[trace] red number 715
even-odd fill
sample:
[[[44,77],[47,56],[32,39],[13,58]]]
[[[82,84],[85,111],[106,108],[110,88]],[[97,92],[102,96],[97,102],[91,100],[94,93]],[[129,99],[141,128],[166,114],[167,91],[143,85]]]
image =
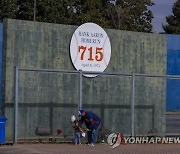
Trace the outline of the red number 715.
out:
[[[94,56],[93,53],[93,48],[91,47],[88,48],[88,50],[86,46],[79,46],[78,48],[78,52],[80,52],[80,60],[84,60],[84,56],[85,52],[89,51],[89,55],[88,59],[89,61],[93,61],[94,59],[94,57],[96,61],[102,61],[104,57],[102,50],[104,48],[100,48],[96,47],[95,57]]]

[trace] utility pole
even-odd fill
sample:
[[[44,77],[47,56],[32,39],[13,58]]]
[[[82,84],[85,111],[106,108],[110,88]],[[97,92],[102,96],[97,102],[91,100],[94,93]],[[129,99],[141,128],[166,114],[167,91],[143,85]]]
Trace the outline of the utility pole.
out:
[[[36,0],[34,0],[34,21],[36,21]]]

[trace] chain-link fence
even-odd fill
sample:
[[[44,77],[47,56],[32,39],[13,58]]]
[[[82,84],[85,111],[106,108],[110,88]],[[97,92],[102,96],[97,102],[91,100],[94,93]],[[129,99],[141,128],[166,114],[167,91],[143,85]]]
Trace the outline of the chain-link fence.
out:
[[[146,135],[149,133],[155,132],[159,135],[164,135],[166,132],[166,119],[165,115],[166,97],[166,80],[170,78],[180,79],[180,76],[165,76],[138,74],[133,73],[131,74],[117,73],[95,72],[73,71],[52,70],[46,69],[23,69],[15,67],[15,97],[14,132],[14,143],[19,139],[28,139],[35,138],[38,136],[55,136],[58,134],[58,130],[62,130],[61,136],[73,136],[73,129],[70,122],[71,115],[74,114],[78,117],[78,110],[82,108],[88,110],[92,111],[100,116],[102,120],[101,130],[107,130],[107,132],[121,132],[128,135]],[[95,74],[99,76],[92,78],[84,77],[83,74]]]

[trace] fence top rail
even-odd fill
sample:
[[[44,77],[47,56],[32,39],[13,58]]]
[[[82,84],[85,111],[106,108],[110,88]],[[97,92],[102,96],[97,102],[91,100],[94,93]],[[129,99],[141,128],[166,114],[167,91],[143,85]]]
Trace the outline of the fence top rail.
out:
[[[49,69],[33,69],[27,68],[29,69],[25,68],[27,69],[23,68],[18,68],[19,71],[24,71],[33,72],[37,72],[50,73],[62,73],[75,74],[79,74],[79,71],[75,71],[65,70]]]
[[[180,79],[180,75],[154,75],[148,74],[132,73],[127,73],[111,72],[103,72],[91,71],[73,70],[75,71],[71,70],[66,70],[50,69],[41,69],[31,68],[33,69],[29,68],[20,68],[16,67],[16,66],[14,67],[18,68],[18,71],[29,71],[34,72],[32,71],[36,72],[51,73],[56,73],[73,74],[79,74],[81,72],[83,74],[95,75],[99,75],[116,76],[118,75],[132,77],[132,76],[147,77],[158,77],[162,78],[175,79]]]
[[[80,74],[78,73],[82,72],[82,74],[86,74],[101,75],[118,75],[127,76],[131,77],[133,75],[131,74],[125,73],[109,72],[103,72],[91,71],[87,71],[77,70],[79,71],[66,70],[50,69],[36,69],[32,68],[34,69],[28,68],[18,68],[17,66],[18,70],[18,71],[22,71],[37,72],[42,72],[47,73],[45,72],[52,73],[61,73],[76,74]]]
[[[148,77],[154,77],[167,78],[176,79],[180,79],[180,75],[154,75],[146,74],[142,74],[134,73],[135,76]]]
[[[82,74],[84,74],[88,75],[86,74],[91,75],[89,74],[94,75],[102,75],[115,76],[119,75],[123,76],[127,76],[132,77],[132,74],[128,73],[124,73],[114,72],[104,72],[90,71],[82,71]]]

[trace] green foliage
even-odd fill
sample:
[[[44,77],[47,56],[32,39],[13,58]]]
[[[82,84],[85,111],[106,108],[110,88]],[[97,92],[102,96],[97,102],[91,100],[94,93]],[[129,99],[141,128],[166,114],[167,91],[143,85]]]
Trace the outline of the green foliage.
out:
[[[111,23],[114,23],[114,28],[126,30],[142,32],[150,32],[152,31],[152,27],[151,23],[153,16],[152,12],[149,9],[148,11],[148,7],[154,5],[150,0],[117,0],[117,4],[112,7],[111,5],[112,10],[113,8],[115,13],[114,13],[111,15],[113,20],[116,20]]]
[[[173,15],[168,16],[167,15],[166,20],[168,24],[167,25],[163,25],[163,28],[166,33],[171,34],[180,34],[180,0],[176,0],[178,1],[174,3],[172,10]]]
[[[0,22],[4,21],[3,20],[3,19],[8,18],[16,18],[17,5],[15,4],[17,4],[17,0],[0,0]]]
[[[67,8],[67,0],[63,0],[59,1],[55,0],[30,0],[32,1],[26,0],[18,0],[18,5],[17,3],[18,8],[17,19],[32,20],[34,20],[34,16],[36,21],[54,23],[66,23],[67,21],[67,14],[69,11]]]
[[[8,0],[1,0],[1,3],[3,3],[0,8],[0,14],[1,20],[6,17],[11,18],[15,18],[25,20],[34,20],[41,22],[46,22],[63,24],[80,25],[87,22],[92,22],[97,24],[105,28],[109,28],[125,30],[144,32],[151,32],[152,28],[151,21],[153,17],[152,12],[147,8],[154,4],[149,0],[118,0],[114,3],[110,0]]]
[[[33,1],[25,0],[17,0],[17,11],[16,18],[18,19],[29,20],[33,20],[34,12],[34,3]]]
[[[102,0],[79,0],[79,2],[76,8],[75,15],[76,24],[79,25],[80,25],[87,22],[93,22],[103,27],[109,28],[109,22],[106,17],[106,12],[104,10],[105,6],[106,8],[106,3]]]

